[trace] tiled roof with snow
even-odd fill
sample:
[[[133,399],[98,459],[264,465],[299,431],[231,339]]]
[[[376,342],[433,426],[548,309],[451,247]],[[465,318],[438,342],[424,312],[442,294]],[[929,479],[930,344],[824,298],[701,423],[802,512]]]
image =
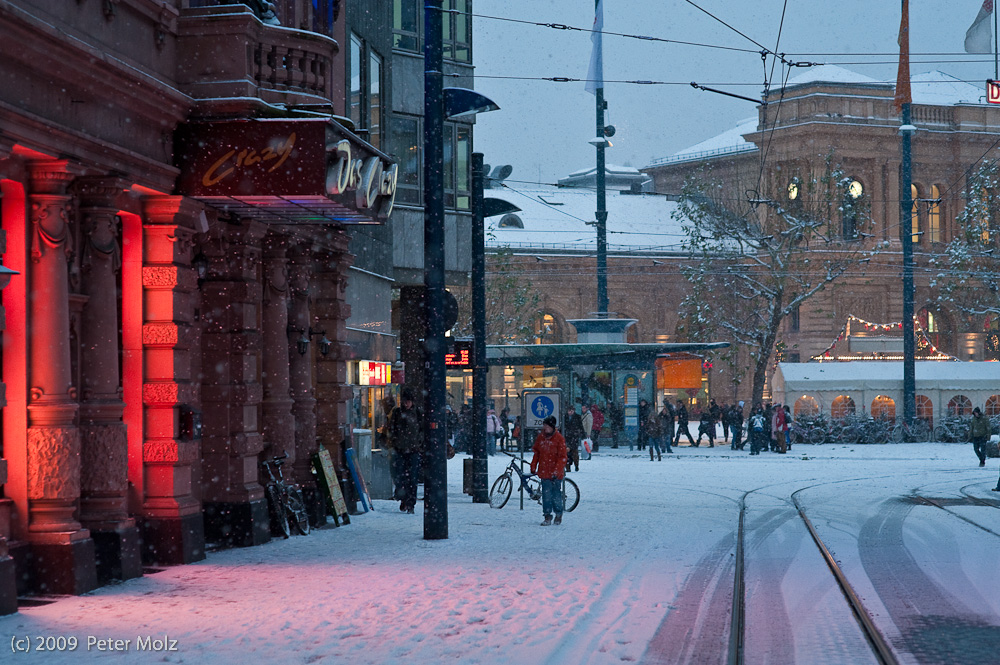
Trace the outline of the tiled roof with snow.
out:
[[[515,213],[525,228],[500,227],[503,216],[486,219],[487,245],[491,247],[509,246],[515,249],[526,249],[543,254],[547,251],[596,252],[596,228],[591,224],[595,221],[596,193],[594,189],[510,183],[507,187],[485,190],[486,197],[501,198],[518,206],[523,211]],[[660,195],[634,194],[608,191],[606,199],[608,252],[639,252],[666,253],[683,251],[681,244],[685,237],[680,223],[671,217],[679,204]]]

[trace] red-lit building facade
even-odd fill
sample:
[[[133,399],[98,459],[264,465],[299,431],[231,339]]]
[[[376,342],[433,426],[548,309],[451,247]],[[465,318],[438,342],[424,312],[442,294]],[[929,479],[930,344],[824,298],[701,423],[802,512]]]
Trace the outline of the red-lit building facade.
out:
[[[67,3],[60,0],[14,0],[0,4],[0,175],[3,265],[18,272],[3,290],[2,377],[5,390],[0,457],[0,614],[16,610],[16,596],[25,592],[82,593],[108,581],[141,576],[143,564],[180,564],[204,558],[206,542],[251,545],[269,540],[267,505],[257,471],[261,455],[288,453],[290,474],[312,497],[315,521],[324,519],[310,470],[310,456],[323,444],[338,455],[349,442],[351,387],[347,382],[351,227],[384,224],[392,206],[397,174],[394,160],[337,117],[347,115],[343,9],[337,0],[279,0],[273,17],[264,3],[128,0]]]

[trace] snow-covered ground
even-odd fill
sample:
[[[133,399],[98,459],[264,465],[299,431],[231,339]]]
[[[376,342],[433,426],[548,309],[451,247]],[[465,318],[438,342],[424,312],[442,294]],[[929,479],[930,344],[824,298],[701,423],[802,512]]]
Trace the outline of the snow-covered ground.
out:
[[[786,455],[684,447],[654,463],[644,453],[604,449],[572,476],[581,488],[581,505],[558,526],[540,528],[541,508],[528,500],[520,511],[516,494],[502,511],[474,503],[461,492],[461,455],[449,462],[449,539],[425,542],[420,505],[416,515],[401,514],[394,502],[376,501],[376,511],[353,517],[352,524],[253,548],[211,553],[205,562],[163,570],[136,580],[0,617],[0,651],[11,649],[16,638],[72,636],[79,640],[75,652],[4,655],[0,662],[75,663],[82,661],[224,663],[439,664],[543,663],[550,664],[725,662],[732,602],[732,567],[740,497],[746,495],[747,663],[864,663],[873,659],[790,501],[796,495],[903,662],[993,663],[1000,652],[1000,604],[996,581],[1000,510],[968,501],[960,491],[992,501],[998,472],[996,459],[981,470],[970,445],[948,444],[797,446]],[[137,637],[176,640],[176,652],[137,651]],[[127,655],[88,647],[87,638],[129,640]],[[970,521],[910,498],[913,493],[953,502],[952,509]],[[491,482],[509,459],[500,455],[490,459]]]

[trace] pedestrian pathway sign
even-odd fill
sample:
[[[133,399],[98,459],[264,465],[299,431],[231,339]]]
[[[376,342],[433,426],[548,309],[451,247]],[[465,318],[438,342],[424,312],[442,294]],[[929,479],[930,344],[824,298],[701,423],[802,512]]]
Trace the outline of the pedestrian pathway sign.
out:
[[[525,426],[529,429],[540,429],[545,418],[554,415],[559,422],[561,391],[531,391],[525,390],[523,396],[524,403],[526,407],[525,420]]]

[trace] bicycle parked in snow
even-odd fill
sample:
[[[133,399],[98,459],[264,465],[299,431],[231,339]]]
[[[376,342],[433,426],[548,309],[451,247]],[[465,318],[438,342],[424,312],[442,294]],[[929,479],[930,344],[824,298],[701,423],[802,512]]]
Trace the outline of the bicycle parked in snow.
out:
[[[310,526],[303,496],[300,488],[285,481],[281,470],[288,453],[261,462],[259,466],[267,475],[264,485],[268,505],[272,535],[281,535],[285,538],[291,536],[291,525],[302,535],[309,535]]]
[[[519,489],[525,492],[526,496],[531,499],[540,502],[542,497],[540,481],[536,474],[525,473],[520,466],[526,461],[508,453],[504,453],[513,458],[505,470],[494,482],[489,494],[490,506],[497,509],[503,508],[507,503],[512,493],[514,486],[513,477],[517,476],[520,482]],[[568,478],[564,478],[562,485],[565,512],[571,512],[577,507],[580,497],[579,489],[575,482]]]

